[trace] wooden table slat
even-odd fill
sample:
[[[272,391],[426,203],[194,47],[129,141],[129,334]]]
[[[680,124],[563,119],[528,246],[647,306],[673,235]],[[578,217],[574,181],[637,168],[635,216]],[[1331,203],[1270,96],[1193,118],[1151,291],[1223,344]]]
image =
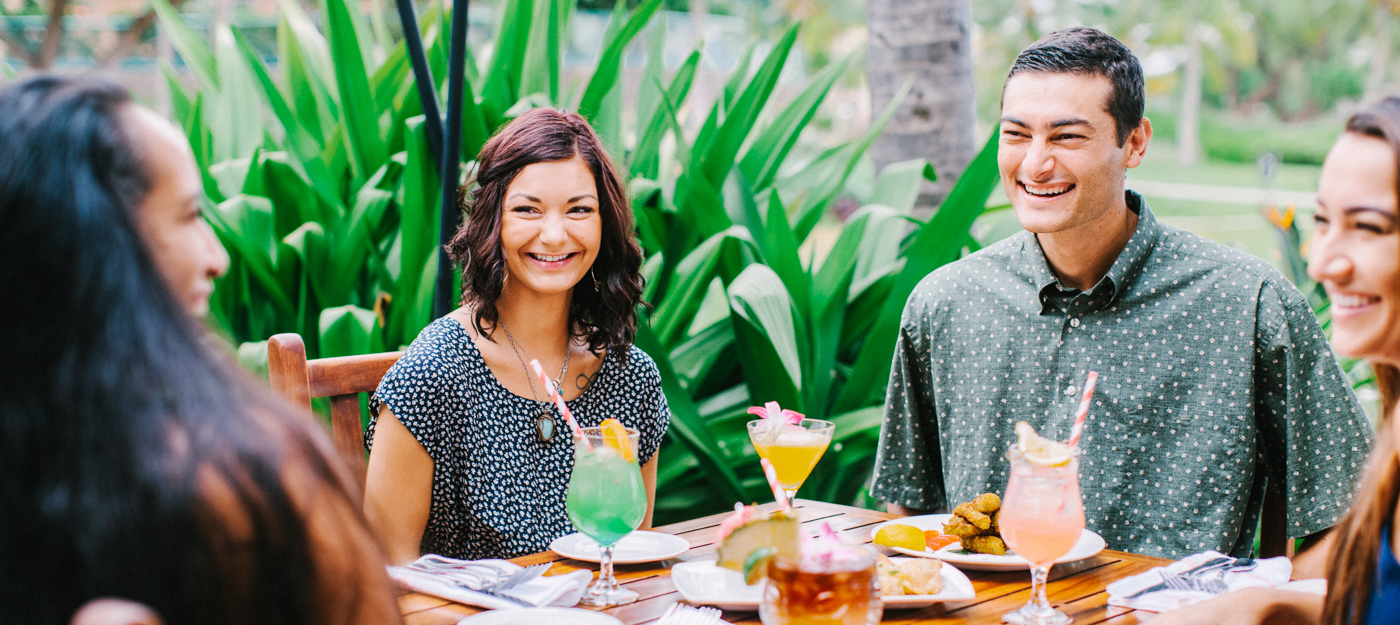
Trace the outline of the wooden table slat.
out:
[[[1142,621],[1132,610],[1107,606],[1106,584],[1170,562],[1163,559],[1106,550],[1093,558],[1052,568],[1047,593],[1050,603],[1074,617],[1075,624],[1111,623],[1115,625],[1133,625]],[[718,528],[724,513],[660,527],[655,530],[678,535],[690,542],[691,549],[677,558],[663,562],[616,566],[618,580],[641,596],[637,603],[602,610],[629,625],[653,623],[670,605],[682,600],[670,578],[670,568],[676,563],[714,558]],[[1030,583],[1028,572],[1004,573],[965,571],[977,592],[975,600],[934,606],[920,610],[887,610],[882,623],[909,625],[920,623],[950,623],[989,624],[1000,623],[1002,614],[1027,603]],[[824,522],[849,542],[869,543],[871,526],[896,517],[886,513],[799,499],[796,507],[804,529],[810,531]],[[408,625],[450,625],[481,610],[423,594],[407,593],[400,597],[400,607]],[[522,556],[511,561],[524,565],[554,563],[545,575],[557,575],[579,570],[596,570],[596,564],[563,558],[551,552]],[[759,623],[755,612],[725,612],[722,618],[729,623]],[[759,507],[766,512],[775,508],[776,503]],[[886,554],[895,555],[890,549],[875,547]]]

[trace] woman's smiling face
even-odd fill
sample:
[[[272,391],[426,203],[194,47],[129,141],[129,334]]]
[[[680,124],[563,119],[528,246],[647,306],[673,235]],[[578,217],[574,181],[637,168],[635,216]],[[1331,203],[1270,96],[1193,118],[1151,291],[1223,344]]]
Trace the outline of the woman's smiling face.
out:
[[[523,168],[508,185],[502,207],[501,240],[508,276],[505,291],[521,288],[540,294],[568,293],[588,272],[597,256],[602,236],[602,224],[596,181],[585,161],[576,156],[569,160],[534,163]]]
[[[1397,159],[1386,140],[1350,132],[1342,134],[1326,158],[1319,183],[1318,208],[1315,216],[1317,231],[1310,244],[1309,275],[1323,284],[1331,301],[1333,349],[1342,354],[1394,365],[1400,364],[1400,263],[1400,202],[1397,198]]]

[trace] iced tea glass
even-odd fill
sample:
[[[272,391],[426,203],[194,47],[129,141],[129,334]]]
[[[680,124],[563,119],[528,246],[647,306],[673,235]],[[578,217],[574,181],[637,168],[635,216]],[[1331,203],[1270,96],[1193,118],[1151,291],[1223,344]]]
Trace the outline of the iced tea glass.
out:
[[[758,613],[764,625],[874,625],[881,620],[883,605],[876,582],[875,554],[867,548],[853,547],[845,551],[841,557],[830,558],[812,557],[798,558],[779,556],[770,562]]]
[[[1078,449],[1072,449],[1069,462],[1058,466],[1043,466],[1027,461],[1014,446],[1010,454],[1011,470],[999,518],[1000,532],[1008,547],[1029,562],[1032,578],[1032,590],[1030,602],[1020,609],[1003,615],[1003,621],[1017,625],[1062,625],[1072,622],[1071,617],[1050,607],[1046,595],[1046,583],[1049,571],[1055,560],[1069,552],[1077,542],[1085,526],[1085,516],[1077,478],[1078,466]]]

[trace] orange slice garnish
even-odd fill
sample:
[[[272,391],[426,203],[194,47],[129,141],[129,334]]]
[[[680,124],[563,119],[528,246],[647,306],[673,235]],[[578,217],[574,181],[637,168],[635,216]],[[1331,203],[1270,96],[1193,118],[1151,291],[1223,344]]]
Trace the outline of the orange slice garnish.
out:
[[[607,418],[600,425],[604,445],[616,451],[628,462],[635,462],[635,456],[630,441],[630,437],[626,428],[619,420],[612,418]]]

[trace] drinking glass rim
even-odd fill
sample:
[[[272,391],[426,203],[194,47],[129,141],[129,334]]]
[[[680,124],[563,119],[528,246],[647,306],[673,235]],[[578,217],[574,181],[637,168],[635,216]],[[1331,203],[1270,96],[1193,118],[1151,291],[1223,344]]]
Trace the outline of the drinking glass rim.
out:
[[[797,425],[810,432],[820,432],[829,429],[834,429],[834,422],[818,419],[805,418]],[[751,431],[756,424],[764,423],[768,423],[769,419],[756,419],[748,422],[747,426]],[[802,425],[807,423],[817,424],[815,428],[809,428]]]
[[[602,438],[603,434],[603,426],[591,426],[589,427],[579,427],[580,431],[585,435],[583,436]],[[626,432],[627,432],[629,437],[639,437],[639,431],[635,428],[623,426]]]
[[[773,565],[782,564],[784,568],[792,568],[791,564],[796,563],[796,570],[803,573],[833,573],[856,572],[862,571],[874,566],[877,561],[877,552],[862,545],[844,545],[842,549],[857,556],[855,560],[833,558],[827,562],[813,556],[798,556],[776,555],[773,560]],[[808,564],[815,564],[821,567],[816,569],[808,568]]]

